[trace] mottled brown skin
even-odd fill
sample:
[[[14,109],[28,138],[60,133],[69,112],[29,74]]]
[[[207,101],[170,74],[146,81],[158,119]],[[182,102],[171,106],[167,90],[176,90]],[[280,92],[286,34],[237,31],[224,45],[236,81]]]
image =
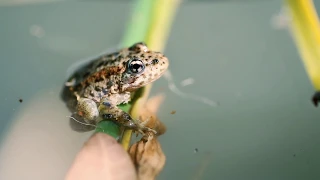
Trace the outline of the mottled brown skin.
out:
[[[167,69],[169,64],[168,60],[161,52],[150,51],[144,43],[136,43],[130,47],[122,49],[117,52],[101,56],[88,64],[74,73],[66,84],[62,96],[71,112],[83,121],[87,123],[94,124],[102,120],[113,120],[125,126],[140,131],[149,130],[151,129],[143,127],[138,121],[132,119],[129,114],[118,108],[117,105],[130,102],[132,92],[160,78]]]

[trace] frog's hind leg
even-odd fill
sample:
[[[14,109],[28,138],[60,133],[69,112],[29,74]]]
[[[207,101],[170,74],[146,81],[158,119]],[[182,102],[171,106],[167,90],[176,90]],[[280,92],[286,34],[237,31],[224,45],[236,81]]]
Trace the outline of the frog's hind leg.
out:
[[[98,108],[98,110],[100,113],[100,118],[98,119],[105,120],[112,120],[121,125],[129,129],[132,129],[139,132],[139,133],[144,134],[145,131],[150,131],[156,134],[157,132],[154,130],[145,126],[147,123],[147,121],[143,122],[141,122],[138,120],[133,119],[129,114],[118,107],[112,104],[107,99],[103,99],[105,100],[102,100]]]
[[[77,114],[79,113],[74,113],[70,116],[68,116],[69,120],[69,126],[70,126],[72,130],[79,132],[86,132],[94,130],[96,127],[97,126],[93,124],[89,124],[86,120],[85,122],[84,118],[79,115]]]

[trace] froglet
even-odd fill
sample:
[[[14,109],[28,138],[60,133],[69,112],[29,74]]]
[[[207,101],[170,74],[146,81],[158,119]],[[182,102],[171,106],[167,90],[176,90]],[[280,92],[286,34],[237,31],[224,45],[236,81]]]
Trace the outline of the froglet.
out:
[[[130,115],[119,108],[118,105],[128,103],[131,99],[133,92],[140,88],[149,84],[160,78],[168,68],[169,62],[167,58],[162,53],[149,50],[146,44],[140,42],[134,44],[128,48],[124,48],[116,52],[103,55],[91,61],[81,68],[74,72],[65,84],[62,93],[62,98],[71,112],[83,121],[89,124],[96,124],[103,120],[111,120],[127,128],[142,132],[150,130],[137,120],[134,120]]]

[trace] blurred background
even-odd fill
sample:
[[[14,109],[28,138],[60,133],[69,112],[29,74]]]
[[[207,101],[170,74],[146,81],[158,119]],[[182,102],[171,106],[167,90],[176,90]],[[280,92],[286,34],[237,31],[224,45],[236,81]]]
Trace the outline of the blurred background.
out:
[[[191,0],[182,2],[174,21],[164,54],[170,59],[170,71],[177,87],[185,93],[203,97],[219,103],[216,107],[192,99],[180,97],[168,88],[168,82],[163,78],[154,83],[152,94],[164,93],[166,98],[159,112],[159,117],[168,127],[167,133],[159,138],[167,158],[166,166],[158,179],[257,179],[261,180],[278,179],[320,179],[320,155],[319,122],[320,110],[314,107],[310,100],[314,90],[307,76],[294,43],[286,25],[287,19],[282,13],[283,5],[282,0],[222,0],[202,1]],[[63,84],[67,77],[67,70],[71,65],[108,49],[118,47],[126,28],[133,2],[128,0],[116,1],[98,0],[94,1],[20,0],[0,0],[0,80],[1,84],[0,95],[1,105],[0,132],[0,179],[41,179],[54,180],[63,178],[79,149],[92,132],[80,133],[71,130],[66,116],[70,115],[65,105],[60,99],[59,94]],[[316,2],[316,8],[320,8],[320,3]]]

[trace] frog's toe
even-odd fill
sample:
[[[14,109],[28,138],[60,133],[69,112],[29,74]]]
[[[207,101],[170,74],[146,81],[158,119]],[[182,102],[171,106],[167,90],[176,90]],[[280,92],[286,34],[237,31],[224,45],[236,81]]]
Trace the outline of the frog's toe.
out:
[[[148,132],[153,132],[151,133],[157,134],[157,130],[156,132],[154,129],[147,127],[146,126],[148,122],[149,122],[151,118],[147,118],[147,119],[139,124],[141,129],[142,129]]]
[[[145,124],[148,122],[146,121],[144,122],[139,124],[139,125],[138,129],[143,132],[151,132],[155,134],[157,134],[157,131],[151,128],[145,126]],[[143,135],[144,135],[144,133],[140,133]]]
[[[312,100],[313,104],[317,107],[319,102],[320,102],[320,91],[318,91],[313,95]]]
[[[149,132],[151,132],[156,135],[157,133],[157,131],[153,129],[149,128],[147,128],[145,129]]]
[[[145,121],[140,123],[141,128],[142,127],[145,127],[147,123],[148,123],[150,119],[148,119]]]
[[[137,132],[138,132],[136,136],[137,138],[138,134],[139,133],[143,136],[145,136],[145,132],[141,129],[138,129]]]
[[[79,132],[85,132],[90,131],[95,129],[95,125],[94,124],[90,124],[83,119],[82,117],[75,113],[70,116],[69,117],[69,124],[72,130]]]

